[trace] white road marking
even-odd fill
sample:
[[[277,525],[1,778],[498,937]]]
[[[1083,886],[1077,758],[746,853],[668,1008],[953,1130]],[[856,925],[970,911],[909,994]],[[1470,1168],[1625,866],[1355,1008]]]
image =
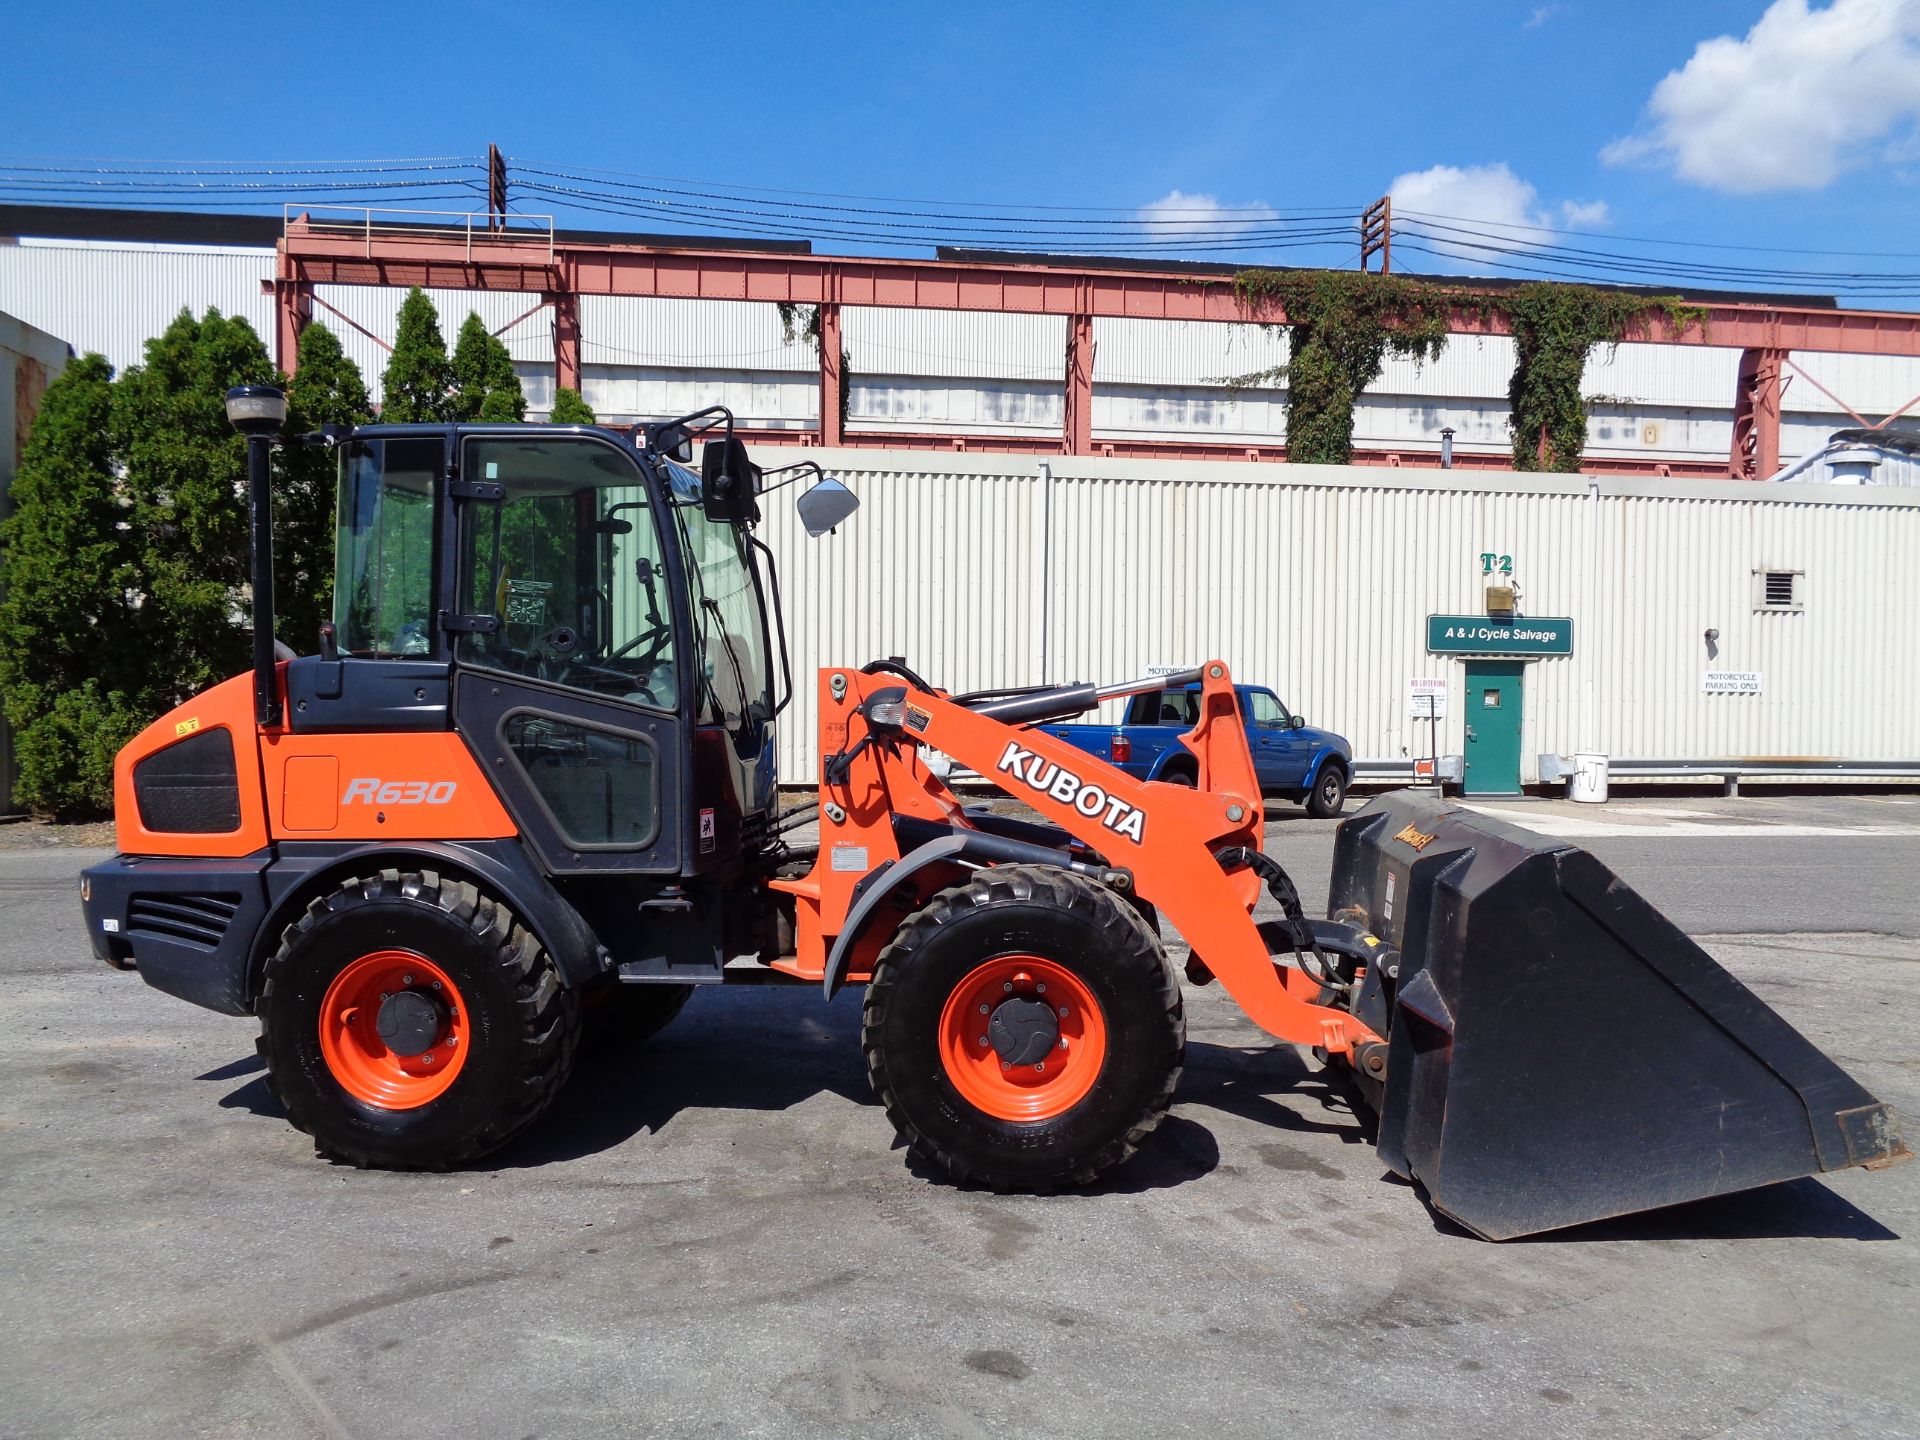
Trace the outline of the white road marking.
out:
[[[1920,837],[1920,824],[1897,824],[1827,825],[1739,821],[1713,822],[1663,818],[1652,823],[1639,823],[1627,817],[1661,813],[1648,810],[1622,810],[1604,818],[1558,812],[1468,803],[1466,807],[1480,814],[1555,838],[1668,837],[1726,838],[1730,837],[1777,838],[1854,837],[1907,838]]]

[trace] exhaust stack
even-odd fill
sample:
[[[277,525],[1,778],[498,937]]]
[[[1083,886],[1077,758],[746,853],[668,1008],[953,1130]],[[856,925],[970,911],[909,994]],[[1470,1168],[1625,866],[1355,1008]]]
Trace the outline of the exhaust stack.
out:
[[[256,722],[262,726],[276,726],[282,717],[276,674],[271,475],[271,448],[284,424],[287,410],[284,393],[272,386],[250,385],[231,388],[225,396],[227,419],[247,439],[250,533],[250,580],[253,602],[253,668]]]

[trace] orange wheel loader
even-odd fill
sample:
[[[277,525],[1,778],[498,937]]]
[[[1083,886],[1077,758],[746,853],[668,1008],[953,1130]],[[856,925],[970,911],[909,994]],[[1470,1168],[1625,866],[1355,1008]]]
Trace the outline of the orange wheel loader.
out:
[[[244,391],[229,402],[253,450],[255,666],[158,720],[122,751],[115,771],[119,856],[86,872],[81,895],[95,951],[164,991],[227,1014],[255,1016],[272,1091],[321,1152],[361,1165],[437,1169],[484,1155],[534,1122],[568,1077],[585,1003],[617,992],[640,1033],[666,1023],[696,986],[751,982],[865,991],[861,1041],[874,1089],[910,1147],[967,1183],[1040,1190],[1091,1182],[1143,1145],[1174,1099],[1185,1045],[1182,991],[1166,937],[1188,946],[1187,979],[1221,985],[1261,1029],[1343,1068],[1375,1113],[1382,1158],[1461,1224],[1496,1239],[1905,1155],[1888,1111],[1586,853],[1409,793],[1380,799],[1340,827],[1328,919],[1309,918],[1283,869],[1262,852],[1262,801],[1225,664],[1126,683],[951,694],[896,659],[818,672],[818,801],[782,813],[774,781],[774,725],[793,697],[772,557],[754,533],[764,495],[811,470],[799,517],[816,536],[847,520],[858,500],[812,465],[756,468],[722,408],[640,428],[374,425],[340,435],[336,611],[314,654],[275,659],[266,455],[283,412],[273,391]],[[1166,683],[1200,685],[1195,788],[1136,780],[1036,728]],[[1033,820],[962,804],[927,762],[941,753],[1031,809]],[[1263,893],[1278,901],[1278,919],[1252,918]],[[817,820],[817,844],[783,838]]]

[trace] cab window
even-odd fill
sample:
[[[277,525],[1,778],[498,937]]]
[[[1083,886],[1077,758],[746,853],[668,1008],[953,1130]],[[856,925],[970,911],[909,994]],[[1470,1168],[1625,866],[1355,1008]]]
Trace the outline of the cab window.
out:
[[[1259,726],[1282,727],[1288,722],[1288,715],[1284,706],[1273,696],[1263,691],[1252,691],[1249,698],[1252,723]]]
[[[356,440],[342,449],[336,541],[339,568],[334,616],[339,648],[358,657],[427,656],[432,648],[432,610],[434,494],[444,455],[439,438]]]

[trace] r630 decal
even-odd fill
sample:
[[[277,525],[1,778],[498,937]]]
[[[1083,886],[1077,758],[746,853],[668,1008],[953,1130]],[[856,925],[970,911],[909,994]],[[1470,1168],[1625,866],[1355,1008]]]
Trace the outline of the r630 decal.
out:
[[[341,804],[362,803],[388,805],[407,805],[416,804],[441,805],[449,803],[457,792],[457,781],[428,782],[424,781],[398,782],[367,778],[359,778],[350,781],[342,798]]]

